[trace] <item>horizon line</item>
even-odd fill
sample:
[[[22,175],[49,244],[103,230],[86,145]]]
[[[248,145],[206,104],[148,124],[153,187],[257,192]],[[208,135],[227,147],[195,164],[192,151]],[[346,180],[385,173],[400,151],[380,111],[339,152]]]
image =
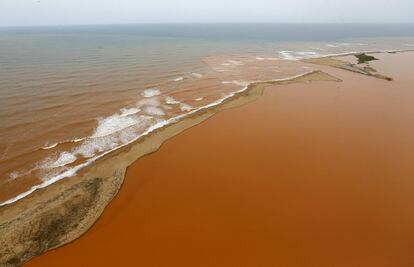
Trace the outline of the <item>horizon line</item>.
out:
[[[120,23],[98,23],[60,24],[48,24],[26,25],[0,25],[0,28],[22,28],[45,27],[59,27],[82,26],[122,26],[145,25],[185,25],[196,24],[203,25],[226,24],[282,24],[289,24],[294,25],[294,24],[325,25],[333,24],[336,25],[390,25],[409,25],[414,24],[414,20],[413,22],[142,22]]]

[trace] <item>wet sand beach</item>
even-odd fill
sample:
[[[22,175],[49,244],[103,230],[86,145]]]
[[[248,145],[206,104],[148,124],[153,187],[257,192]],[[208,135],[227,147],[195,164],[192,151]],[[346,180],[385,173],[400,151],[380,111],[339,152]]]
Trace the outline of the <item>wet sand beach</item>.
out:
[[[181,133],[165,142],[158,151],[141,158],[128,167],[122,188],[93,227],[84,235],[74,242],[29,261],[25,266],[410,266],[414,264],[412,249],[414,241],[414,139],[414,93],[411,89],[414,80],[409,70],[413,69],[414,53],[377,55],[381,60],[370,63],[379,73],[395,78],[392,82],[325,66],[317,67],[342,80],[268,86],[257,100],[239,107],[221,111],[207,120]]]

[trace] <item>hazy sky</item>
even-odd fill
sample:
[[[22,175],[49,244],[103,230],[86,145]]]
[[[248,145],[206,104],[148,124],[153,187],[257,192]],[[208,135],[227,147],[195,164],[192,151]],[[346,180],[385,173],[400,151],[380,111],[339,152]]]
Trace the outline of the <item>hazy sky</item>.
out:
[[[146,23],[173,22],[380,22],[414,22],[414,0],[0,0],[0,26],[45,25],[90,24]]]

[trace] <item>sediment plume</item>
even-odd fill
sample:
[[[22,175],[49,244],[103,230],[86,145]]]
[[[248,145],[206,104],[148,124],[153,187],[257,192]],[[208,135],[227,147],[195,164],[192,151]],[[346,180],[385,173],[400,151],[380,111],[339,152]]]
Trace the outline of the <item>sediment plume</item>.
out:
[[[75,176],[61,180],[45,188],[40,189],[20,200],[0,208],[0,234],[2,238],[0,242],[0,266],[19,266],[33,257],[73,241],[87,231],[101,215],[104,209],[116,194],[122,185],[126,168],[136,160],[145,155],[156,151],[164,141],[195,125],[200,123],[222,110],[239,106],[257,99],[267,86],[282,85],[294,83],[307,83],[315,81],[340,81],[340,80],[322,71],[313,71],[298,76],[282,79],[253,83],[219,103],[195,111],[175,122],[155,130],[131,144],[115,151],[103,157],[87,168],[81,171]]]

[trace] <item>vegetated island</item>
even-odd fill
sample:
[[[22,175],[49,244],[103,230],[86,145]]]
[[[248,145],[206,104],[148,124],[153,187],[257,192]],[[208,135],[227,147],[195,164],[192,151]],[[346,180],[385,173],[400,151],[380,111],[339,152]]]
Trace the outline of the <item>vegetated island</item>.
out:
[[[336,56],[332,56],[306,59],[302,60],[303,62],[316,64],[329,66],[346,70],[377,78],[382,79],[389,81],[393,81],[393,78],[380,74],[378,74],[376,70],[369,65],[369,62],[375,60],[379,60],[372,56],[368,55],[364,53],[353,54],[358,59],[358,63],[354,64],[340,59]]]

